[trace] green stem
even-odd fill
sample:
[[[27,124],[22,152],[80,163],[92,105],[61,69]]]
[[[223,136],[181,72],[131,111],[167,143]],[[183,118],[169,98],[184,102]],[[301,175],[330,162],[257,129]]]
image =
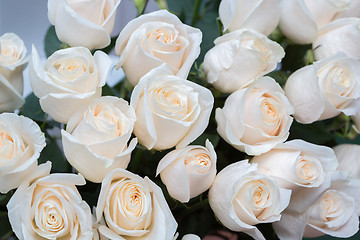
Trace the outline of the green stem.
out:
[[[194,26],[195,26],[196,22],[197,23],[199,16],[200,8],[202,1],[203,0],[196,0],[195,4],[195,8],[194,9],[192,21],[191,25]]]
[[[46,125],[47,120],[48,116],[48,115],[46,112],[44,119],[44,120],[41,125],[40,128],[42,131],[43,131]]]

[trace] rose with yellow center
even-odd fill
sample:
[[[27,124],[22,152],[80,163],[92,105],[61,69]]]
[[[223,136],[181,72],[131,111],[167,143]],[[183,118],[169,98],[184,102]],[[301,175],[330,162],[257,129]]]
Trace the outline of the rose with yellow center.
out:
[[[121,56],[116,68],[122,67],[130,83],[134,86],[139,82],[140,78],[152,69],[159,66],[165,62],[174,75],[182,78],[186,78],[193,63],[200,53],[200,46],[202,35],[200,30],[184,24],[174,15],[165,10],[161,10],[142,15],[130,21],[120,33],[115,46],[116,54]],[[140,68],[135,66],[142,66]]]
[[[58,50],[47,59],[44,67],[42,67],[39,56],[34,46],[30,63],[30,79],[32,88],[34,93],[39,99],[42,110],[47,113],[55,120],[62,123],[67,123],[76,110],[83,105],[89,104],[92,100],[100,97],[102,91],[101,87],[105,84],[112,63],[109,57],[104,53],[100,51],[96,51],[93,57],[87,48],[81,47],[77,47]]]
[[[121,1],[122,0],[94,0],[90,1],[86,0],[48,0],[48,17],[51,24],[55,26],[55,30],[58,37],[61,41],[66,43],[73,47],[78,46],[83,46],[89,49],[102,49],[110,44],[110,35],[112,32],[114,27],[116,11]]]
[[[233,231],[239,231],[247,233],[255,239],[265,239],[261,232],[254,225],[261,223],[266,223],[280,221],[281,213],[288,205],[290,200],[291,191],[279,187],[273,178],[260,174],[257,168],[257,164],[250,164],[246,159],[229,165],[220,171],[217,175],[214,182],[209,191],[209,203],[216,216],[223,225]]]
[[[355,115],[360,109],[360,104],[359,100],[360,96],[360,63],[339,53],[339,54],[317,62],[311,65],[303,67],[292,74],[287,81],[284,89],[287,97],[294,107],[295,111],[294,116],[296,120],[302,123],[309,123],[334,117],[342,113],[346,115]]]
[[[147,177],[143,178],[128,171],[121,169],[115,169],[106,176],[103,181],[96,209],[97,222],[103,217],[107,223],[97,227],[101,235],[110,239],[125,239],[129,238],[134,239],[158,239],[163,240],[172,239],[176,232],[177,224],[173,216],[159,187],[157,186]]]
[[[287,138],[289,134],[289,129],[292,122],[290,115],[293,111],[292,107],[285,96],[283,91],[279,85],[271,77],[263,77],[254,82],[249,88],[237,90],[226,99],[223,109],[217,108],[215,117],[218,124],[217,131],[222,138],[237,149],[245,152],[250,155],[258,155],[268,151],[274,147],[279,143],[284,142]]]
[[[41,165],[33,171],[29,178],[23,181],[7,205],[9,218],[12,228],[18,239],[28,239],[30,235],[32,239],[92,239],[92,222],[90,208],[82,199],[75,185],[85,185],[85,180],[81,175],[69,174],[50,174],[51,162]]]
[[[349,238],[358,232],[359,228],[359,221],[360,191],[359,187],[360,183],[359,179],[350,177],[346,172],[337,171],[331,175],[331,180],[326,188],[321,187],[313,189],[312,194],[316,196],[311,204],[297,212],[292,209],[286,209],[283,213],[280,221],[273,224],[274,230],[280,239],[298,239],[299,237],[312,238],[324,235],[328,235],[339,238]],[[309,203],[308,196],[297,196],[296,199],[300,205]]]
[[[265,36],[253,30],[245,29],[247,30],[240,30],[228,33],[214,40],[215,46],[206,53],[204,60],[204,70],[207,75],[207,81],[220,91],[226,93],[232,93],[239,89],[249,87],[257,78],[261,77],[275,69],[278,63],[283,58],[285,53],[282,47],[274,41],[272,41]]]
[[[134,127],[134,133],[138,138],[140,143],[149,149],[159,149],[157,150],[167,149],[175,146],[180,147],[184,147],[197,138],[207,127],[214,100],[211,92],[207,89],[199,85],[173,75],[171,71],[165,63],[159,67],[152,70],[141,78],[140,82],[135,87],[131,96],[130,104],[135,110],[137,116],[137,120]]]
[[[161,180],[165,184],[168,191],[171,196],[181,202],[187,202],[191,199],[199,195],[209,189],[214,180],[216,173],[216,162],[217,158],[213,147],[210,141],[206,139],[205,147],[196,145],[191,145],[171,151],[160,160],[157,168],[156,175],[160,174]]]
[[[22,96],[23,92],[23,70],[27,63],[28,59],[26,56],[27,51],[23,41],[14,33],[4,33],[0,38],[0,112],[11,112],[21,107],[25,102]]]
[[[5,193],[12,189],[17,188],[31,173],[37,167],[37,160],[42,150],[46,144],[44,135],[37,124],[28,118],[11,113],[2,113],[0,116],[0,192]]]
[[[323,189],[328,187],[331,174],[337,169],[338,165],[337,159],[334,152],[331,148],[313,144],[300,140],[293,140],[279,144],[269,151],[258,156],[254,156],[251,162],[258,164],[259,172],[272,177],[276,180],[280,187],[292,190],[292,199],[287,209],[296,212],[303,212],[316,201],[321,192],[315,193],[315,189]]]
[[[69,163],[88,180],[98,183],[102,181],[107,173],[116,168],[121,168],[125,169],[128,165],[130,160],[131,154],[137,143],[137,139],[133,139],[127,144],[131,136],[136,118],[133,108],[124,100],[116,97],[107,96],[94,100],[89,104],[78,109],[70,119],[67,125],[66,131],[62,129],[62,139],[65,155]]]

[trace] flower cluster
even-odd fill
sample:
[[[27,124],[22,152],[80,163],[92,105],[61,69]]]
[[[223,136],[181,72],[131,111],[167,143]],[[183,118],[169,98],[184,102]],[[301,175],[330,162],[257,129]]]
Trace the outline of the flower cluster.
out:
[[[180,234],[183,240],[199,240],[199,236],[187,233],[194,232],[205,239],[222,228],[208,229],[220,223],[230,231],[243,233],[255,239],[263,240],[274,233],[282,240],[327,235],[344,238],[352,236],[359,231],[360,183],[359,144],[336,145],[358,133],[360,128],[360,9],[358,0],[258,0],[220,0],[215,3],[196,1],[191,26],[183,11],[177,15],[165,9],[144,14],[139,8],[139,16],[128,22],[116,39],[111,39],[117,9],[121,7],[120,0],[79,1],[75,0],[48,0],[48,18],[62,44],[43,64],[35,47],[27,58],[23,40],[13,33],[7,33],[0,37],[0,193],[9,197],[6,202],[9,223],[17,239],[115,239],[176,240]],[[200,46],[204,32],[199,29],[200,7],[205,13],[212,5],[218,17],[219,36],[204,51]],[[29,115],[26,111],[28,100],[22,97],[23,71],[29,58],[29,81],[40,111]],[[332,136],[330,140],[318,140],[310,135],[319,129],[301,132],[312,124],[335,120],[320,134]],[[306,53],[301,52],[302,66],[289,67],[291,48],[302,48],[305,43]],[[126,76],[113,88],[107,84],[109,73],[122,68]],[[274,232],[269,234],[260,230],[256,224],[271,224]],[[201,223],[209,222],[207,230],[196,230],[194,219]],[[108,45],[119,57],[116,63],[108,56]],[[64,160],[60,163],[47,158],[57,154]],[[57,172],[58,164],[66,165],[65,170]],[[43,113],[44,119],[36,116]]]

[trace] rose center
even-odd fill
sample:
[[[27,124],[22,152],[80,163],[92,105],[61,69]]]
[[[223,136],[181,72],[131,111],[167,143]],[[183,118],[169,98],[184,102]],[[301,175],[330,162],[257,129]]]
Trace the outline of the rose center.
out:
[[[7,161],[5,160],[13,159],[20,155],[25,151],[26,147],[24,143],[21,139],[17,138],[16,139],[16,140],[9,134],[5,131],[0,129],[0,160]]]
[[[165,29],[166,28],[162,28],[160,29],[156,29],[152,30],[147,33],[147,38],[150,39],[154,38],[155,39],[163,43],[168,43],[172,42],[176,38],[176,34],[173,30]]]
[[[185,155],[184,162],[186,169],[188,173],[194,172],[194,171],[198,173],[203,174],[209,171],[209,170],[212,166],[212,162],[210,157],[204,150],[194,149],[192,150],[191,150]]]
[[[340,214],[341,214],[341,207],[342,199],[340,195],[334,191],[327,191],[321,198],[319,202],[319,210],[320,218],[325,222],[333,220],[334,218]]]
[[[329,75],[331,78],[332,82],[331,87],[333,89],[327,89],[328,91],[333,92],[341,96],[347,96],[351,90],[352,83],[350,79],[349,75],[343,67],[339,66],[335,66],[330,70]]]
[[[58,62],[54,64],[55,69],[60,73],[66,76],[67,77],[61,79],[64,81],[70,81],[82,75],[86,72],[86,68],[85,65],[79,62],[72,60],[67,60],[59,62]]]
[[[14,63],[18,60],[19,56],[19,54],[18,52],[14,46],[5,45],[4,43],[0,43],[0,63],[6,65],[10,65]]]
[[[266,62],[270,60],[271,55],[271,51],[268,45],[267,45],[260,39],[245,38],[241,43],[241,46],[244,48],[255,51],[259,53],[260,53],[260,58],[264,61]]]

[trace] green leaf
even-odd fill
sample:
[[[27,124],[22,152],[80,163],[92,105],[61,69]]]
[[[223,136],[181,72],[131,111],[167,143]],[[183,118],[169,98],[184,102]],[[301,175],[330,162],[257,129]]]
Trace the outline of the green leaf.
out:
[[[290,129],[290,135],[288,140],[295,139],[301,139],[309,142],[315,144],[323,145],[327,145],[327,143],[332,142],[334,136],[328,131],[327,130],[327,126],[325,125],[325,121],[321,121],[315,122],[311,124],[301,124],[297,122],[294,120]]]
[[[48,57],[58,50],[62,47],[62,43],[58,38],[55,31],[55,27],[54,26],[50,26],[48,29],[44,39],[45,43],[44,42],[46,56]]]
[[[71,167],[65,158],[62,151],[59,147],[56,141],[56,139],[48,138],[47,140],[47,144],[46,146],[41,153],[39,160],[39,164],[44,163],[48,161],[52,161],[52,172],[69,172],[70,169],[71,171]]]
[[[39,103],[39,99],[32,93],[26,97],[24,106],[23,107],[21,112],[22,114],[23,115],[32,119],[32,120],[39,121],[44,121],[45,119],[45,113],[43,112]]]
[[[0,239],[6,239],[12,234],[12,230],[11,226],[9,222],[8,215],[6,211],[1,211],[0,214]]]
[[[106,84],[106,86],[105,84],[102,88],[102,96],[115,96],[120,97],[120,93],[115,90],[115,89],[110,87],[110,86]]]
[[[111,41],[110,44],[106,47],[100,50],[102,51],[106,53],[106,54],[110,54],[108,53],[115,47],[116,43],[117,37],[113,37],[112,39],[111,37]]]

